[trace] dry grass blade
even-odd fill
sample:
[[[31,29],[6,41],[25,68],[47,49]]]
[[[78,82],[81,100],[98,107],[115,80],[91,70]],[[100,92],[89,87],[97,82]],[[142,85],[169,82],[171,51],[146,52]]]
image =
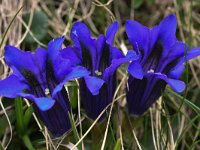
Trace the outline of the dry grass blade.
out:
[[[35,41],[36,42],[40,45],[44,47],[47,47],[44,43],[40,42],[34,35],[32,31],[30,31],[29,27],[24,21],[22,18],[19,18],[20,21],[26,29],[30,34],[31,36]]]
[[[150,108],[150,113],[151,123],[152,133],[152,137],[155,150],[158,150],[155,136],[154,125],[153,115],[152,108]]]
[[[72,21],[76,12],[78,5],[80,1],[81,0],[75,0],[74,2],[74,6],[73,7],[69,13],[70,15],[68,17],[69,19],[64,32],[63,35],[66,35],[69,31],[69,29],[72,23]]]
[[[114,15],[108,7],[107,9],[107,5],[101,3],[100,1],[96,0],[92,2],[94,3],[93,4],[97,6],[102,7],[108,12],[113,20],[117,20],[116,19]],[[109,4],[110,4],[110,3],[109,2]]]
[[[112,101],[110,110],[108,119],[105,133],[104,134],[103,142],[101,148],[101,150],[103,150],[105,146],[106,139],[108,131],[110,120],[112,113],[113,105],[114,107],[115,98],[119,90],[122,85],[124,80],[127,78],[126,74],[125,74],[117,88],[114,94],[113,99]]]
[[[32,22],[33,18],[34,10],[33,7],[31,10],[30,17],[27,28],[24,34],[20,40],[16,45],[17,48],[23,41],[27,35],[29,33]],[[21,19],[21,17],[18,17],[18,19]]]

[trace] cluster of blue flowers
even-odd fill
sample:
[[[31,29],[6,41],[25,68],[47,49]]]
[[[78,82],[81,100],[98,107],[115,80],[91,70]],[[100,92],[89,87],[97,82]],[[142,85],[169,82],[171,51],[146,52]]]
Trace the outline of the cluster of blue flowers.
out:
[[[31,102],[36,114],[48,129],[54,136],[58,136],[62,135],[71,128],[70,121],[68,114],[71,110],[67,90],[63,87],[68,81],[79,77],[79,84],[81,101],[88,117],[92,119],[96,119],[106,106],[112,101],[116,85],[116,69],[121,65],[128,62],[127,72],[129,73],[128,85],[126,89],[126,93],[127,105],[129,113],[135,115],[141,115],[160,97],[167,84],[177,92],[181,92],[185,89],[185,85],[183,81],[179,80],[180,76],[184,70],[184,63],[187,61],[200,55],[200,48],[193,48],[191,51],[184,43],[177,40],[176,35],[176,30],[177,22],[175,16],[172,14],[167,17],[158,25],[151,28],[148,28],[133,20],[127,20],[125,27],[129,42],[133,46],[133,50],[129,50],[125,57],[118,48],[113,46],[114,38],[119,26],[117,22],[112,23],[108,28],[105,35],[101,35],[97,38],[91,37],[90,32],[86,25],[80,22],[76,22],[73,26],[70,35],[74,45],[62,49],[62,45],[65,39],[64,37],[56,38],[49,42],[48,46],[48,50],[41,48],[36,49],[35,52],[25,52],[12,46],[5,46],[5,60],[13,72],[5,79],[0,81],[0,95],[11,98],[22,97],[27,99]]]

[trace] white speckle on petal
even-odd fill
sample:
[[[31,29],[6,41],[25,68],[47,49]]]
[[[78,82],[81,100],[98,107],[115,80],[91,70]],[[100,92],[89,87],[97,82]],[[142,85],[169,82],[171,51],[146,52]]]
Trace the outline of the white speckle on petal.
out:
[[[48,98],[50,96],[50,92],[49,88],[46,88],[45,90],[45,94]]]
[[[102,74],[102,72],[100,72],[97,70],[96,69],[95,73],[97,76],[101,76]]]
[[[76,30],[72,31],[72,33],[76,36],[78,36]]]
[[[154,71],[155,70],[152,69],[148,70],[148,73],[154,73]]]

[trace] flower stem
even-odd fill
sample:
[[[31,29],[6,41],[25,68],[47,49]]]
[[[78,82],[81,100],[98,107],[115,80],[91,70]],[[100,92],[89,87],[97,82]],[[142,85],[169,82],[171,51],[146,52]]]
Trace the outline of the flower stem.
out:
[[[35,149],[32,144],[28,135],[26,133],[22,138],[24,143],[29,150],[35,150]]]

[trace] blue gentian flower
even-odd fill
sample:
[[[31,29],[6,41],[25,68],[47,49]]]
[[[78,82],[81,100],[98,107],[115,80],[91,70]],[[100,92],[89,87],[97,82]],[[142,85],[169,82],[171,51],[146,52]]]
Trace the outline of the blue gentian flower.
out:
[[[110,25],[107,30],[106,35],[101,35],[96,39],[91,37],[90,32],[86,25],[80,22],[76,22],[73,26],[71,30],[70,36],[74,43],[74,45],[66,48],[63,52],[63,57],[69,59],[76,64],[83,66],[92,73],[90,76],[86,76],[79,81],[80,85],[80,94],[81,100],[86,112],[87,116],[92,119],[96,119],[105,107],[112,101],[115,90],[116,82],[116,77],[115,72],[118,67],[123,63],[133,59],[135,53],[131,52],[129,54],[126,58],[123,55],[116,47],[112,46],[115,34],[118,28],[118,23],[116,22]]]
[[[63,42],[65,38],[63,37],[53,39],[53,40],[49,42],[48,47],[48,51],[42,48],[35,49],[35,52],[25,52],[16,48],[12,46],[5,46],[5,58],[6,62],[12,69],[13,73],[6,78],[0,82],[0,95],[6,97],[12,98],[21,97],[25,98],[31,101],[35,111],[37,115],[44,124],[48,129],[54,136],[59,136],[63,134],[71,127],[69,118],[68,113],[70,110],[70,106],[67,92],[64,87],[64,84],[68,81],[75,78],[81,77],[90,73],[84,68],[79,66],[75,67],[72,67],[69,60],[65,60],[61,58],[60,51]]]
[[[128,80],[127,95],[127,104],[129,112],[134,115],[140,115],[144,113],[161,95],[165,88],[167,84],[174,90],[177,92],[181,92],[185,89],[185,85],[183,81],[179,80],[180,76],[184,70],[184,63],[187,61],[200,55],[200,48],[195,48],[189,51],[188,46],[181,42],[177,40],[176,35],[176,28],[177,24],[176,17],[172,14],[167,17],[158,25],[151,28],[148,28],[133,20],[127,20],[126,25],[126,31],[129,41],[133,47],[135,51],[140,58],[129,65],[127,71],[129,72],[130,76]]]

